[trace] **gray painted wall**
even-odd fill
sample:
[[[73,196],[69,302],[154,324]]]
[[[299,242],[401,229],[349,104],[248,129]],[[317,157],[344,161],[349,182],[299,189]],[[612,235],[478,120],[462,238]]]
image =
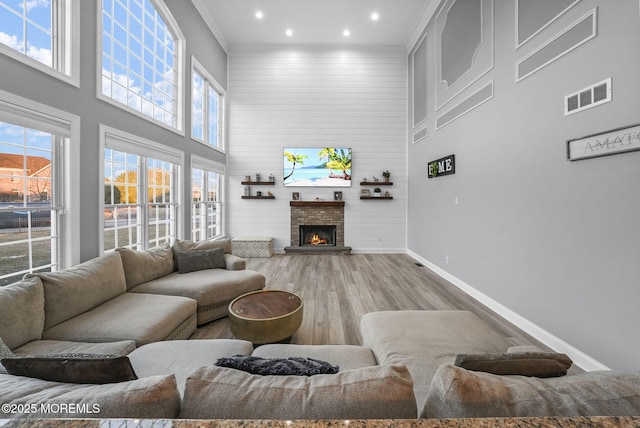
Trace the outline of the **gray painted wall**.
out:
[[[601,363],[613,369],[640,370],[637,326],[640,322],[637,304],[640,299],[640,191],[640,151],[574,162],[566,161],[566,140],[638,123],[640,59],[640,13],[637,0],[610,2],[583,0],[519,49],[515,49],[515,1],[495,1],[495,33],[494,68],[465,93],[469,93],[494,79],[494,98],[437,131],[433,124],[442,111],[435,112],[433,99],[428,103],[427,138],[414,145],[410,143],[414,130],[409,128],[408,159],[409,195],[424,194],[424,198],[408,198],[408,250],[421,257]],[[598,15],[597,37],[522,81],[515,83],[515,62],[597,6]],[[612,76],[613,101],[567,117],[563,113],[563,96]],[[456,157],[456,175],[427,179],[427,162],[453,153]],[[428,94],[434,93],[434,26],[432,20],[426,27],[429,43]]]
[[[226,163],[225,155],[190,139],[189,125],[190,109],[190,78],[191,56],[195,55],[198,60],[222,86],[226,88],[227,76],[226,54],[208,28],[191,2],[179,0],[166,0],[165,4],[169,7],[186,39],[186,54],[184,59],[186,92],[184,113],[185,119],[185,135],[183,136],[128,113],[122,109],[96,99],[96,68],[97,54],[96,49],[98,2],[81,1],[81,25],[79,37],[81,41],[81,57],[80,88],[74,87],[29,67],[4,55],[0,55],[0,67],[1,71],[0,89],[81,116],[81,122],[80,187],[81,195],[80,248],[81,259],[85,260],[99,255],[99,228],[100,210],[99,191],[102,181],[98,174],[100,158],[98,124],[104,124],[184,151],[187,168],[183,169],[183,191],[189,193],[191,184],[188,178],[189,155],[194,154]],[[189,217],[183,216],[182,221],[186,237],[190,229]]]

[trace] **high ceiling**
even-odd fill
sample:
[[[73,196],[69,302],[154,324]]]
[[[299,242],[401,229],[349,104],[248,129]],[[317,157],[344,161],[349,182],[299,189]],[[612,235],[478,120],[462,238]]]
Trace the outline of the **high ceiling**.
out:
[[[315,45],[340,44],[387,46],[407,46],[427,11],[427,6],[437,0],[192,0],[208,24],[225,48],[231,46],[292,44]],[[371,19],[374,13],[378,14],[378,20]],[[262,13],[262,19],[256,17],[257,11]],[[286,34],[287,29],[292,31],[291,35]],[[349,35],[345,36],[344,31],[349,30]]]

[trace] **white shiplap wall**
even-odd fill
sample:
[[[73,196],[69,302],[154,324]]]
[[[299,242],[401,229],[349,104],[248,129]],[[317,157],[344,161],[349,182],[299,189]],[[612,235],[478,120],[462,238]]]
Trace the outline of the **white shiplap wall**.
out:
[[[280,251],[290,244],[289,224],[291,192],[300,191],[302,200],[322,199],[333,200],[333,190],[342,190],[345,203],[345,244],[352,247],[355,252],[406,252],[406,151],[407,83],[406,53],[403,47],[369,48],[323,47],[287,47],[235,48],[230,51],[228,90],[229,107],[228,180],[228,231],[230,236],[271,236],[275,238],[275,250]],[[295,188],[282,186],[283,168],[282,148],[295,146],[318,147],[351,147],[353,151],[353,182],[351,188]],[[390,201],[364,201],[359,199],[361,178],[381,177],[381,171],[391,170],[394,186],[384,186],[395,198]],[[277,185],[251,189],[274,192],[276,200],[242,200],[244,175],[254,176],[257,171],[265,178],[273,172]]]

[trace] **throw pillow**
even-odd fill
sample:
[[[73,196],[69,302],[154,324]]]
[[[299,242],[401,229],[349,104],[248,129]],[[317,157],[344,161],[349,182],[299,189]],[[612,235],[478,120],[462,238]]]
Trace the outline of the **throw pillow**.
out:
[[[1,362],[6,368],[9,374],[36,378],[51,381],[84,384],[101,384],[121,382],[138,379],[127,356],[120,356],[89,354],[60,354],[51,355],[3,358]]]
[[[461,354],[456,356],[454,365],[468,370],[485,372],[500,375],[518,375],[543,378],[563,376],[567,374],[567,370],[571,367],[572,361],[566,354],[547,352],[525,352],[523,353],[483,354]]]
[[[264,358],[252,356],[240,355],[236,355],[232,357],[224,357],[217,360],[216,365],[223,367],[238,369],[249,373],[266,376],[271,375],[284,375],[311,376],[321,374],[337,374],[340,368],[327,362],[311,358],[296,357],[286,358]]]
[[[180,274],[182,274],[200,270],[222,268],[226,267],[224,256],[224,251],[221,247],[217,249],[201,250],[192,250],[178,253],[178,270]]]

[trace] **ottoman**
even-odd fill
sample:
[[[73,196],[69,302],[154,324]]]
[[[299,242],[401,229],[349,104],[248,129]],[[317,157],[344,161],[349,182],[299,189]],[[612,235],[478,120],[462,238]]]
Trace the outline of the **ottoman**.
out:
[[[244,258],[259,257],[270,257],[274,254],[273,245],[274,238],[270,237],[238,237],[231,240],[232,248],[232,254],[236,256]]]

